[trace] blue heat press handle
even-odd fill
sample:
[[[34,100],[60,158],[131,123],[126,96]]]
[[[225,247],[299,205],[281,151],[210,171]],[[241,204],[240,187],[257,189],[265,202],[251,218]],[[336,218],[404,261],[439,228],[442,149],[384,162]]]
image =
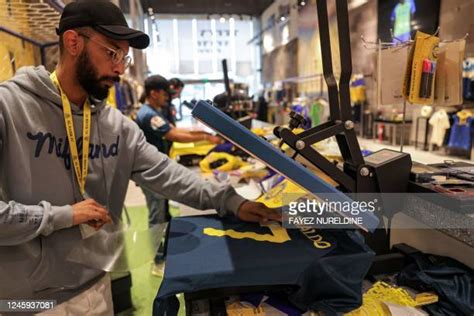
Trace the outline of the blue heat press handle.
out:
[[[330,196],[332,201],[341,202],[352,202],[351,198],[330,185],[300,164],[283,153],[278,149],[263,139],[259,137],[224,113],[207,102],[203,101],[199,101],[192,111],[192,115],[233,143],[259,160],[278,173],[285,176],[292,181],[316,197],[319,195]],[[363,227],[360,228],[373,232],[378,226],[379,220],[376,215],[370,212],[359,213],[358,217],[362,217]],[[349,213],[340,213],[346,217],[354,217]]]

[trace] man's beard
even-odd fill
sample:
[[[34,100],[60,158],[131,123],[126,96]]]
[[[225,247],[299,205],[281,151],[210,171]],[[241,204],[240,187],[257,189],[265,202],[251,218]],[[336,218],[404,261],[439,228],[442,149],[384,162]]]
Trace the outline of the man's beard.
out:
[[[109,80],[117,82],[121,79],[117,76],[111,77],[109,76],[105,76],[98,78],[97,71],[92,63],[88,54],[86,50],[84,50],[79,57],[79,58],[76,70],[76,75],[80,84],[85,91],[91,96],[99,100],[102,100],[108,97],[109,87],[100,84],[105,80]]]

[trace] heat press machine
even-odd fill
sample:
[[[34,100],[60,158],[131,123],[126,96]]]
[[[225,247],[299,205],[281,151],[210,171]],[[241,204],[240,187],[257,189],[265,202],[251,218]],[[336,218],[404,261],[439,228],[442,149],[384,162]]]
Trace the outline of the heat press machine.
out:
[[[326,1],[317,0],[317,10],[324,77],[328,88],[330,115],[329,121],[298,134],[293,133],[293,129],[303,124],[304,117],[292,112],[289,127],[276,127],[273,133],[295,152],[291,158],[263,140],[234,124],[219,113],[215,108],[204,102],[198,103],[192,112],[194,116],[229,140],[263,162],[268,166],[313,194],[333,193],[342,200],[351,198],[346,193],[406,193],[412,164],[410,154],[384,149],[363,158],[355,132],[351,114],[349,83],[352,71],[351,52],[347,0],[336,0],[336,7],[341,71],[338,81],[333,70],[333,58],[329,26],[329,15]],[[389,229],[377,229],[379,223],[383,223],[383,219],[381,215],[377,218],[367,217],[365,230],[374,232],[366,235],[368,244],[379,254],[386,254],[390,252]],[[331,137],[335,137],[343,159],[343,166],[337,166],[317,151],[312,145]],[[336,182],[338,186],[333,188],[293,159],[300,155]]]
[[[228,72],[227,60],[223,58],[222,63],[222,67],[224,76],[225,92],[215,96],[213,102],[220,110],[239,122],[247,128],[251,128],[252,117],[250,114],[253,110],[254,107],[251,98],[248,97],[248,93],[246,93],[245,89],[239,89],[238,85],[234,83],[234,89],[231,88]]]
[[[319,28],[324,76],[328,89],[330,116],[329,121],[298,134],[293,133],[292,128],[302,125],[304,119],[301,115],[295,114],[291,117],[290,128],[278,127],[274,131],[276,136],[293,149],[297,155],[302,156],[338,183],[341,191],[355,193],[373,193],[406,192],[411,166],[411,159],[409,154],[386,149],[376,152],[364,158],[359,145],[354,128],[355,124],[352,120],[349,83],[352,71],[350,38],[348,18],[347,1],[336,1],[341,72],[338,82],[334,74],[329,26],[326,1],[317,1]],[[334,136],[336,139],[344,162],[342,170],[326,159],[312,147],[313,144]]]

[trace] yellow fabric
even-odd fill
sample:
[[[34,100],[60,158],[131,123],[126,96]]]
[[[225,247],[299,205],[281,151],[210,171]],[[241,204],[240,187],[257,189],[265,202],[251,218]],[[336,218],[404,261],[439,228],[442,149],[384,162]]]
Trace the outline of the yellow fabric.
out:
[[[208,142],[200,142],[186,143],[182,143],[174,142],[170,151],[169,155],[171,159],[176,159],[176,157],[181,156],[193,154],[205,156],[211,150],[216,146]]]
[[[40,63],[40,50],[37,46],[27,42],[15,36],[13,36],[5,32],[0,32],[0,82],[10,79],[14,75],[15,71],[24,66],[37,65]],[[31,27],[28,21],[24,16],[25,11],[28,7],[30,3],[26,2],[20,3],[20,1],[0,0],[0,7],[2,12],[0,14],[0,25],[15,32],[31,37]],[[9,9],[7,11],[8,2],[13,2]]]
[[[265,311],[263,307],[258,307],[256,308],[252,306],[247,306],[243,304],[240,302],[234,302],[226,304],[226,311],[228,316],[262,316],[266,315]]]
[[[262,168],[257,167],[253,164],[247,164],[249,165],[242,166],[239,170],[241,173],[241,178],[254,178],[261,179],[268,175],[269,173],[268,169],[266,167]]]
[[[287,180],[284,180],[274,187],[269,191],[260,197],[257,201],[263,203],[268,207],[272,208],[281,207],[290,201],[283,201],[284,196],[291,197],[292,200],[295,200],[308,194],[302,189],[292,182]]]
[[[83,132],[82,167],[79,159],[79,155],[77,147],[71,106],[70,102],[62,89],[57,77],[56,72],[54,72],[49,76],[60,92],[62,101],[65,124],[71,155],[71,157],[76,175],[77,180],[80,188],[81,194],[85,194],[85,185],[88,172],[90,136],[91,120],[91,108],[89,100],[86,101],[83,108],[84,113],[83,116]]]
[[[10,79],[14,74],[13,68],[11,63],[9,62],[4,62],[0,63],[0,82]],[[3,43],[1,44],[0,45],[0,60],[6,61],[10,61],[10,52],[7,46],[6,47]]]
[[[117,108],[116,92],[115,85],[109,89],[109,92],[107,100],[107,105],[108,105],[114,108]]]
[[[202,160],[201,160],[199,164],[202,172],[206,173],[210,173],[214,170],[223,171],[230,171],[235,170],[247,164],[239,157],[234,156],[230,154],[221,152],[213,152],[208,155]],[[228,161],[221,166],[215,169],[210,168],[210,164],[221,159],[225,159]]]
[[[258,136],[264,136],[268,135],[273,134],[273,128],[270,128],[266,127],[264,128],[252,128],[251,131]]]
[[[6,33],[0,32],[0,82],[10,79],[19,68],[26,66],[36,65],[40,63],[40,58],[39,49],[32,44],[27,43],[18,38],[17,38]]]
[[[419,300],[413,298],[405,289],[393,286],[384,282],[378,281],[363,296],[363,305],[359,308],[349,313],[346,313],[345,316],[364,316],[368,315],[373,316],[392,316],[389,310],[383,302],[386,302],[404,306],[414,307],[436,302],[438,298],[436,295],[429,293],[422,293],[423,298]]]
[[[459,125],[463,125],[467,124],[467,120],[472,116],[472,112],[468,110],[462,110],[456,114],[458,117],[459,121]]]
[[[354,103],[362,103],[366,101],[366,90],[365,86],[358,86],[356,87],[350,87],[350,94],[351,102]]]

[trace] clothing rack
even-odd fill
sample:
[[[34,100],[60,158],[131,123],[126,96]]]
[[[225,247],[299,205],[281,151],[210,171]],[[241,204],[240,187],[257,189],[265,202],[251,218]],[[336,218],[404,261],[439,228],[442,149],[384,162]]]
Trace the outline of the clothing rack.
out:
[[[360,35],[361,39],[364,44],[363,46],[367,49],[377,49],[382,48],[403,47],[407,45],[410,45],[414,43],[414,40],[404,41],[399,41],[399,43],[386,42],[382,42],[379,38],[378,42],[366,40],[364,36]],[[440,43],[449,43],[467,39],[468,38],[470,34],[466,33],[462,38],[451,40],[441,40]],[[431,37],[439,35],[440,27],[438,27],[435,33],[430,36]],[[392,38],[393,39],[398,40],[397,38],[393,36],[393,32],[391,30]],[[370,47],[370,45],[374,46],[376,47]]]

